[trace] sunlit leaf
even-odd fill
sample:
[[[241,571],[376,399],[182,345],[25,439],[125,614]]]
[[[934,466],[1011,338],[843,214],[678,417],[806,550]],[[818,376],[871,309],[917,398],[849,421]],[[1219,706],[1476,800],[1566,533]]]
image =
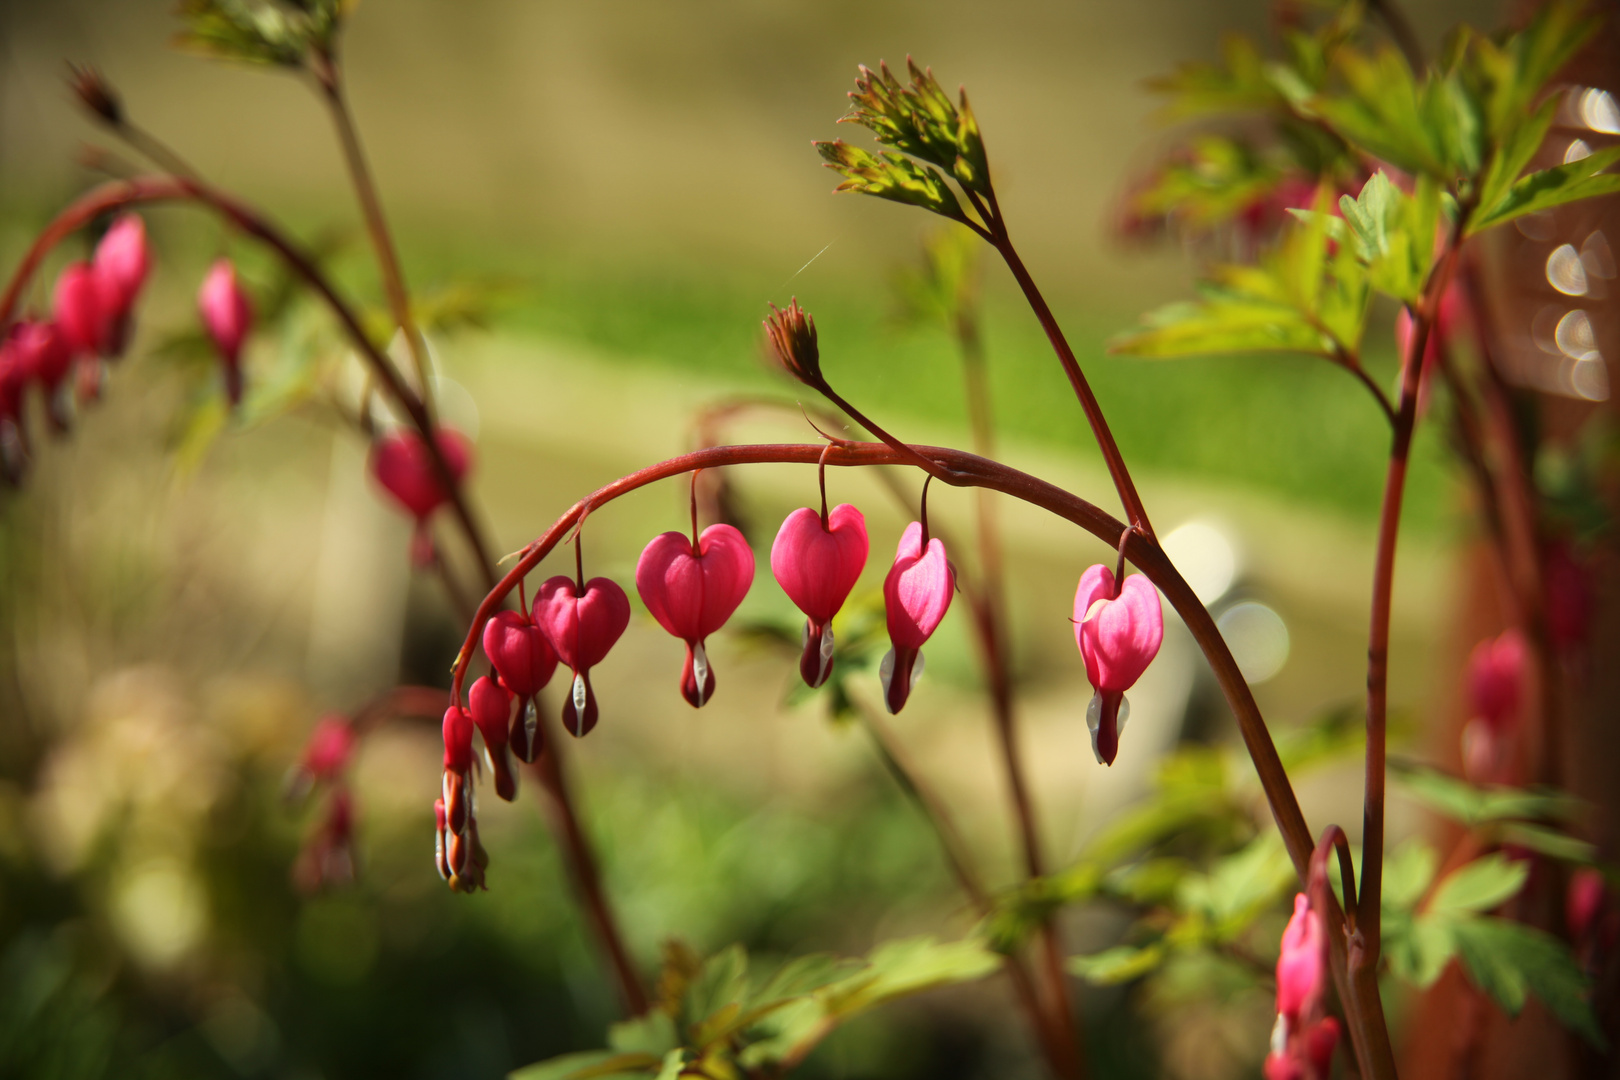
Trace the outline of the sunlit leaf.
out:
[[[1590,843],[1556,830],[1540,826],[1515,822],[1503,825],[1499,832],[1500,841],[1504,844],[1528,849],[1558,860],[1583,865],[1591,864],[1596,859],[1596,847]]]
[[[1469,235],[1523,216],[1581,200],[1620,191],[1620,173],[1607,173],[1603,171],[1620,159],[1620,146],[1594,152],[1576,161],[1530,174],[1515,182],[1495,205],[1481,211],[1470,220],[1467,231]]]
[[[985,196],[989,191],[989,171],[981,134],[963,89],[958,103],[953,103],[929,70],[923,70],[907,58],[908,83],[903,84],[883,63],[876,72],[864,67],[851,94],[851,113],[842,120],[867,126],[881,142],[905,154],[944,169],[966,189]]]
[[[1428,907],[1437,916],[1452,916],[1462,913],[1476,913],[1492,910],[1519,892],[1528,876],[1529,867],[1527,862],[1510,860],[1499,853],[1492,853],[1453,871],[1439,884]]]
[[[1067,966],[1070,972],[1090,982],[1100,985],[1113,985],[1134,980],[1156,969],[1164,959],[1165,949],[1161,944],[1142,947],[1125,945],[1117,946],[1089,956],[1073,956],[1068,959]]]
[[[857,192],[921,207],[965,224],[968,220],[956,196],[942,175],[931,166],[922,165],[902,155],[886,151],[874,154],[839,140],[814,143],[826,164],[846,179],[835,190]]]
[[[1530,993],[1540,1000],[1561,1022],[1601,1049],[1605,1043],[1588,1001],[1590,983],[1566,945],[1542,931],[1504,919],[1482,918],[1459,921],[1453,928],[1459,957],[1471,981],[1491,997],[1509,1016],[1517,1016]]]
[[[1463,824],[1473,826],[1504,819],[1566,821],[1576,812],[1579,802],[1565,793],[1543,789],[1529,790],[1499,786],[1479,787],[1427,767],[1393,759],[1390,763],[1390,774],[1404,790],[1437,811]]]

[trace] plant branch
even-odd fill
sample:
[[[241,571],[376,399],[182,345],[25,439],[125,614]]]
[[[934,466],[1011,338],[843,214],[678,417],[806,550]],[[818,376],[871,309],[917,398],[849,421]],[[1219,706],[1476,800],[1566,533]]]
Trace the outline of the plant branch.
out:
[[[0,328],[9,323],[23,288],[55,245],[100,215],[123,206],[172,201],[188,201],[207,206],[248,235],[266,245],[327,304],[386,395],[407,415],[423,440],[440,483],[449,494],[452,512],[481,566],[486,586],[496,580],[489,545],[473,517],[464,491],[438,447],[433,422],[422,400],[407,386],[389,359],[368,337],[355,312],[310,256],[259,212],[208,184],[189,177],[139,177],[100,185],[68,206],[39,234],[0,297]]]
[[[335,127],[376,258],[390,309],[405,338],[412,360],[424,409],[432,416],[433,399],[426,348],[412,311],[409,294],[397,252],[343,87],[341,65],[336,55],[312,50],[312,70]]]
[[[1047,335],[1081,404],[1131,525],[1140,526],[1150,538],[1154,536],[1151,524],[1120,451],[1095,396],[1080,367],[1073,351],[1048,305],[1013,245],[992,196],[994,246],[1002,256]]]

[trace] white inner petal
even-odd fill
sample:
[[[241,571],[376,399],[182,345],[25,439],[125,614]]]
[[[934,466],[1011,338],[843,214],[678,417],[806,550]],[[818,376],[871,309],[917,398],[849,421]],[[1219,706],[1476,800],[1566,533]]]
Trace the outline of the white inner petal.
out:
[[[576,674],[572,687],[572,698],[576,713],[582,715],[587,703],[587,692],[583,675]]]

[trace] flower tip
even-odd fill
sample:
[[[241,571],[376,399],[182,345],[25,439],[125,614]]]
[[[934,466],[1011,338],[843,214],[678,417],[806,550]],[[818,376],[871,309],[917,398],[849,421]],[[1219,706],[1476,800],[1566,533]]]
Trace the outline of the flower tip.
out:
[[[821,386],[823,382],[819,364],[819,351],[814,318],[800,306],[795,296],[785,309],[778,309],[774,303],[770,304],[771,313],[764,321],[768,341],[775,358],[790,375],[807,385]]]

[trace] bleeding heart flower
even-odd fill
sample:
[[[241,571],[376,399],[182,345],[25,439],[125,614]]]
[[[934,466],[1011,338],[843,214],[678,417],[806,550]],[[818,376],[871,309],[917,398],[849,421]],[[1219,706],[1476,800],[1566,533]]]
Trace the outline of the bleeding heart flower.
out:
[[[648,610],[667,632],[686,641],[687,649],[681,680],[681,694],[695,709],[712,697],[716,681],[706,655],[705,639],[724,625],[749,591],[755,571],[755,558],[745,538],[735,527],[721,523],[706,528],[694,545],[688,536],[674,531],[661,534],[648,543],[638,561],[635,578],[637,590]]]
[[[1163,638],[1163,615],[1157,590],[1143,574],[1129,574],[1117,590],[1113,572],[1106,565],[1094,564],[1082,575],[1073,608],[1074,633],[1090,681],[1097,693],[1088,707],[1087,720],[1097,761],[1111,765],[1117,753],[1119,736],[1128,719],[1129,708],[1123,694],[1137,681],[1157,654]]]
[[[220,354],[228,401],[234,406],[240,402],[243,387],[240,360],[241,348],[252,327],[254,316],[251,301],[238,283],[233,263],[229,259],[221,258],[213,263],[198,293],[199,310],[207,332]]]
[[[67,430],[69,419],[69,401],[62,388],[72,367],[73,353],[64,336],[54,322],[25,319],[17,323],[0,349],[8,352],[15,367],[12,378],[18,382],[18,401],[20,405],[20,385],[29,381],[38,382],[45,393],[48,413],[52,427],[59,432]]]
[[[357,741],[353,726],[347,716],[335,713],[321,717],[315,726],[305,747],[301,767],[315,780],[330,782],[338,778],[349,765]]]
[[[433,546],[426,522],[434,511],[450,498],[440,481],[425,443],[415,431],[403,429],[377,439],[372,447],[369,463],[370,473],[393,500],[413,517],[416,527],[412,545],[412,559],[418,566],[427,565],[433,559]],[[439,429],[435,442],[453,477],[459,482],[472,465],[472,447],[466,437],[451,429]]]
[[[475,680],[469,692],[469,712],[474,724],[482,735],[487,749],[496,792],[504,801],[511,801],[516,797],[517,781],[513,771],[508,747],[511,727],[513,695],[495,679],[485,676]]]
[[[601,577],[590,579],[580,591],[574,578],[559,575],[543,583],[534,602],[534,620],[544,630],[560,661],[574,672],[573,682],[562,712],[563,725],[576,737],[586,735],[598,721],[598,705],[589,678],[589,669],[602,661],[629,624],[630,605],[624,592],[613,580]]]
[[[948,611],[955,589],[954,570],[948,560],[943,543],[936,537],[924,541],[922,522],[909,523],[898,544],[895,560],[885,579],[883,588],[888,632],[893,646],[880,665],[885,704],[891,714],[900,712],[923,668],[920,650]]]
[[[111,356],[122,355],[129,339],[133,307],[150,269],[150,260],[143,220],[138,215],[127,212],[117,218],[98,243],[93,260],[93,267],[99,282],[108,325],[107,349]]]
[[[541,747],[540,729],[533,699],[552,677],[557,664],[557,655],[545,634],[526,613],[504,611],[496,614],[486,623],[483,635],[484,650],[502,685],[527,703],[512,720],[509,742],[513,753],[522,761],[531,763],[537,760]]]
[[[807,618],[800,674],[811,688],[823,685],[832,668],[835,641],[828,626],[857,582],[870,550],[863,514],[850,504],[839,504],[827,516],[826,522],[811,508],[799,508],[785,519],[772,546],[771,567],[776,580]]]
[[[1320,918],[1311,908],[1307,896],[1301,892],[1295,896],[1294,912],[1282,936],[1280,953],[1276,968],[1277,994],[1277,1012],[1293,1021],[1304,1013],[1310,1013],[1321,1000],[1324,989],[1324,973],[1326,969],[1326,942]]]
[[[1485,722],[1497,735],[1505,735],[1515,727],[1522,698],[1527,652],[1523,636],[1515,629],[1511,629],[1495,638],[1479,642],[1470,654],[1466,672],[1466,686],[1468,703],[1474,715]]]
[[[57,279],[53,294],[53,317],[75,356],[87,359],[99,358],[106,350],[109,338],[109,320],[101,283],[91,264],[83,260],[68,265]]]

